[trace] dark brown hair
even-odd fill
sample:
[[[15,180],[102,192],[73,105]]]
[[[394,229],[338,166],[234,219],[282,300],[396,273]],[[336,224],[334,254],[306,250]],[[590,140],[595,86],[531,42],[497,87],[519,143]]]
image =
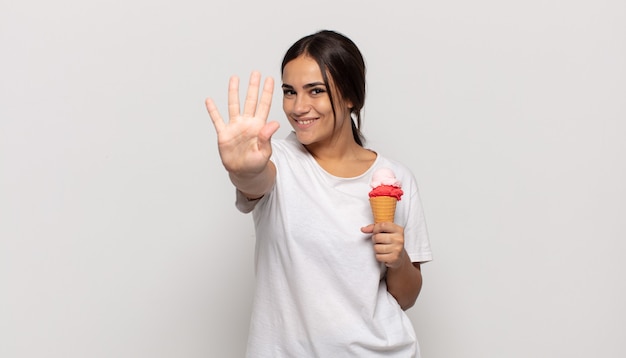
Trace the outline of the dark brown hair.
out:
[[[354,42],[345,36],[334,31],[324,30],[301,38],[289,48],[282,61],[281,74],[287,63],[303,55],[309,56],[317,62],[320,68],[324,82],[327,88],[333,112],[335,114],[335,104],[329,84],[328,73],[332,79],[335,86],[342,99],[352,103],[351,114],[351,121],[353,137],[358,144],[363,146],[364,138],[360,130],[361,126],[361,111],[364,105],[366,88],[365,79],[366,68],[362,54]]]

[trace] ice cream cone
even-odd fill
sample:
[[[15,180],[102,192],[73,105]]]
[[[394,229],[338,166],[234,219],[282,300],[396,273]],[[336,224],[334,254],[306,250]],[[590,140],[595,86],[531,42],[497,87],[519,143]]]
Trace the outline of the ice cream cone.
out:
[[[397,200],[395,197],[385,196],[378,196],[369,198],[375,223],[386,222],[394,222],[395,211],[396,207]]]

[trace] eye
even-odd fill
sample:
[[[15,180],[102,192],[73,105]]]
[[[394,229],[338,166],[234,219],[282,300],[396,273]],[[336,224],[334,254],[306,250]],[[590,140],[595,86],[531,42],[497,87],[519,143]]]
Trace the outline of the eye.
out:
[[[292,89],[285,89],[287,88],[283,89],[283,95],[287,97],[288,96],[292,96],[296,94],[296,92]]]
[[[326,92],[324,88],[318,87],[311,89],[311,94],[314,95],[318,95]]]

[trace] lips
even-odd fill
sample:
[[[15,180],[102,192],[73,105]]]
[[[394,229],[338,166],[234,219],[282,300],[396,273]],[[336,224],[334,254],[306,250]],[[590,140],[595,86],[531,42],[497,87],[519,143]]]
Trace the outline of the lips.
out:
[[[302,118],[293,120],[301,127],[306,127],[314,123],[317,119],[318,118]]]

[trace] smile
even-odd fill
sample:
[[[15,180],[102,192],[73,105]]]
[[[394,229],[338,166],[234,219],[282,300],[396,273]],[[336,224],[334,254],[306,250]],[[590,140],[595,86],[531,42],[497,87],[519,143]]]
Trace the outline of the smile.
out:
[[[317,120],[317,118],[311,119],[310,118],[304,119],[295,119],[294,117],[294,121],[300,126],[307,126],[311,124]]]

